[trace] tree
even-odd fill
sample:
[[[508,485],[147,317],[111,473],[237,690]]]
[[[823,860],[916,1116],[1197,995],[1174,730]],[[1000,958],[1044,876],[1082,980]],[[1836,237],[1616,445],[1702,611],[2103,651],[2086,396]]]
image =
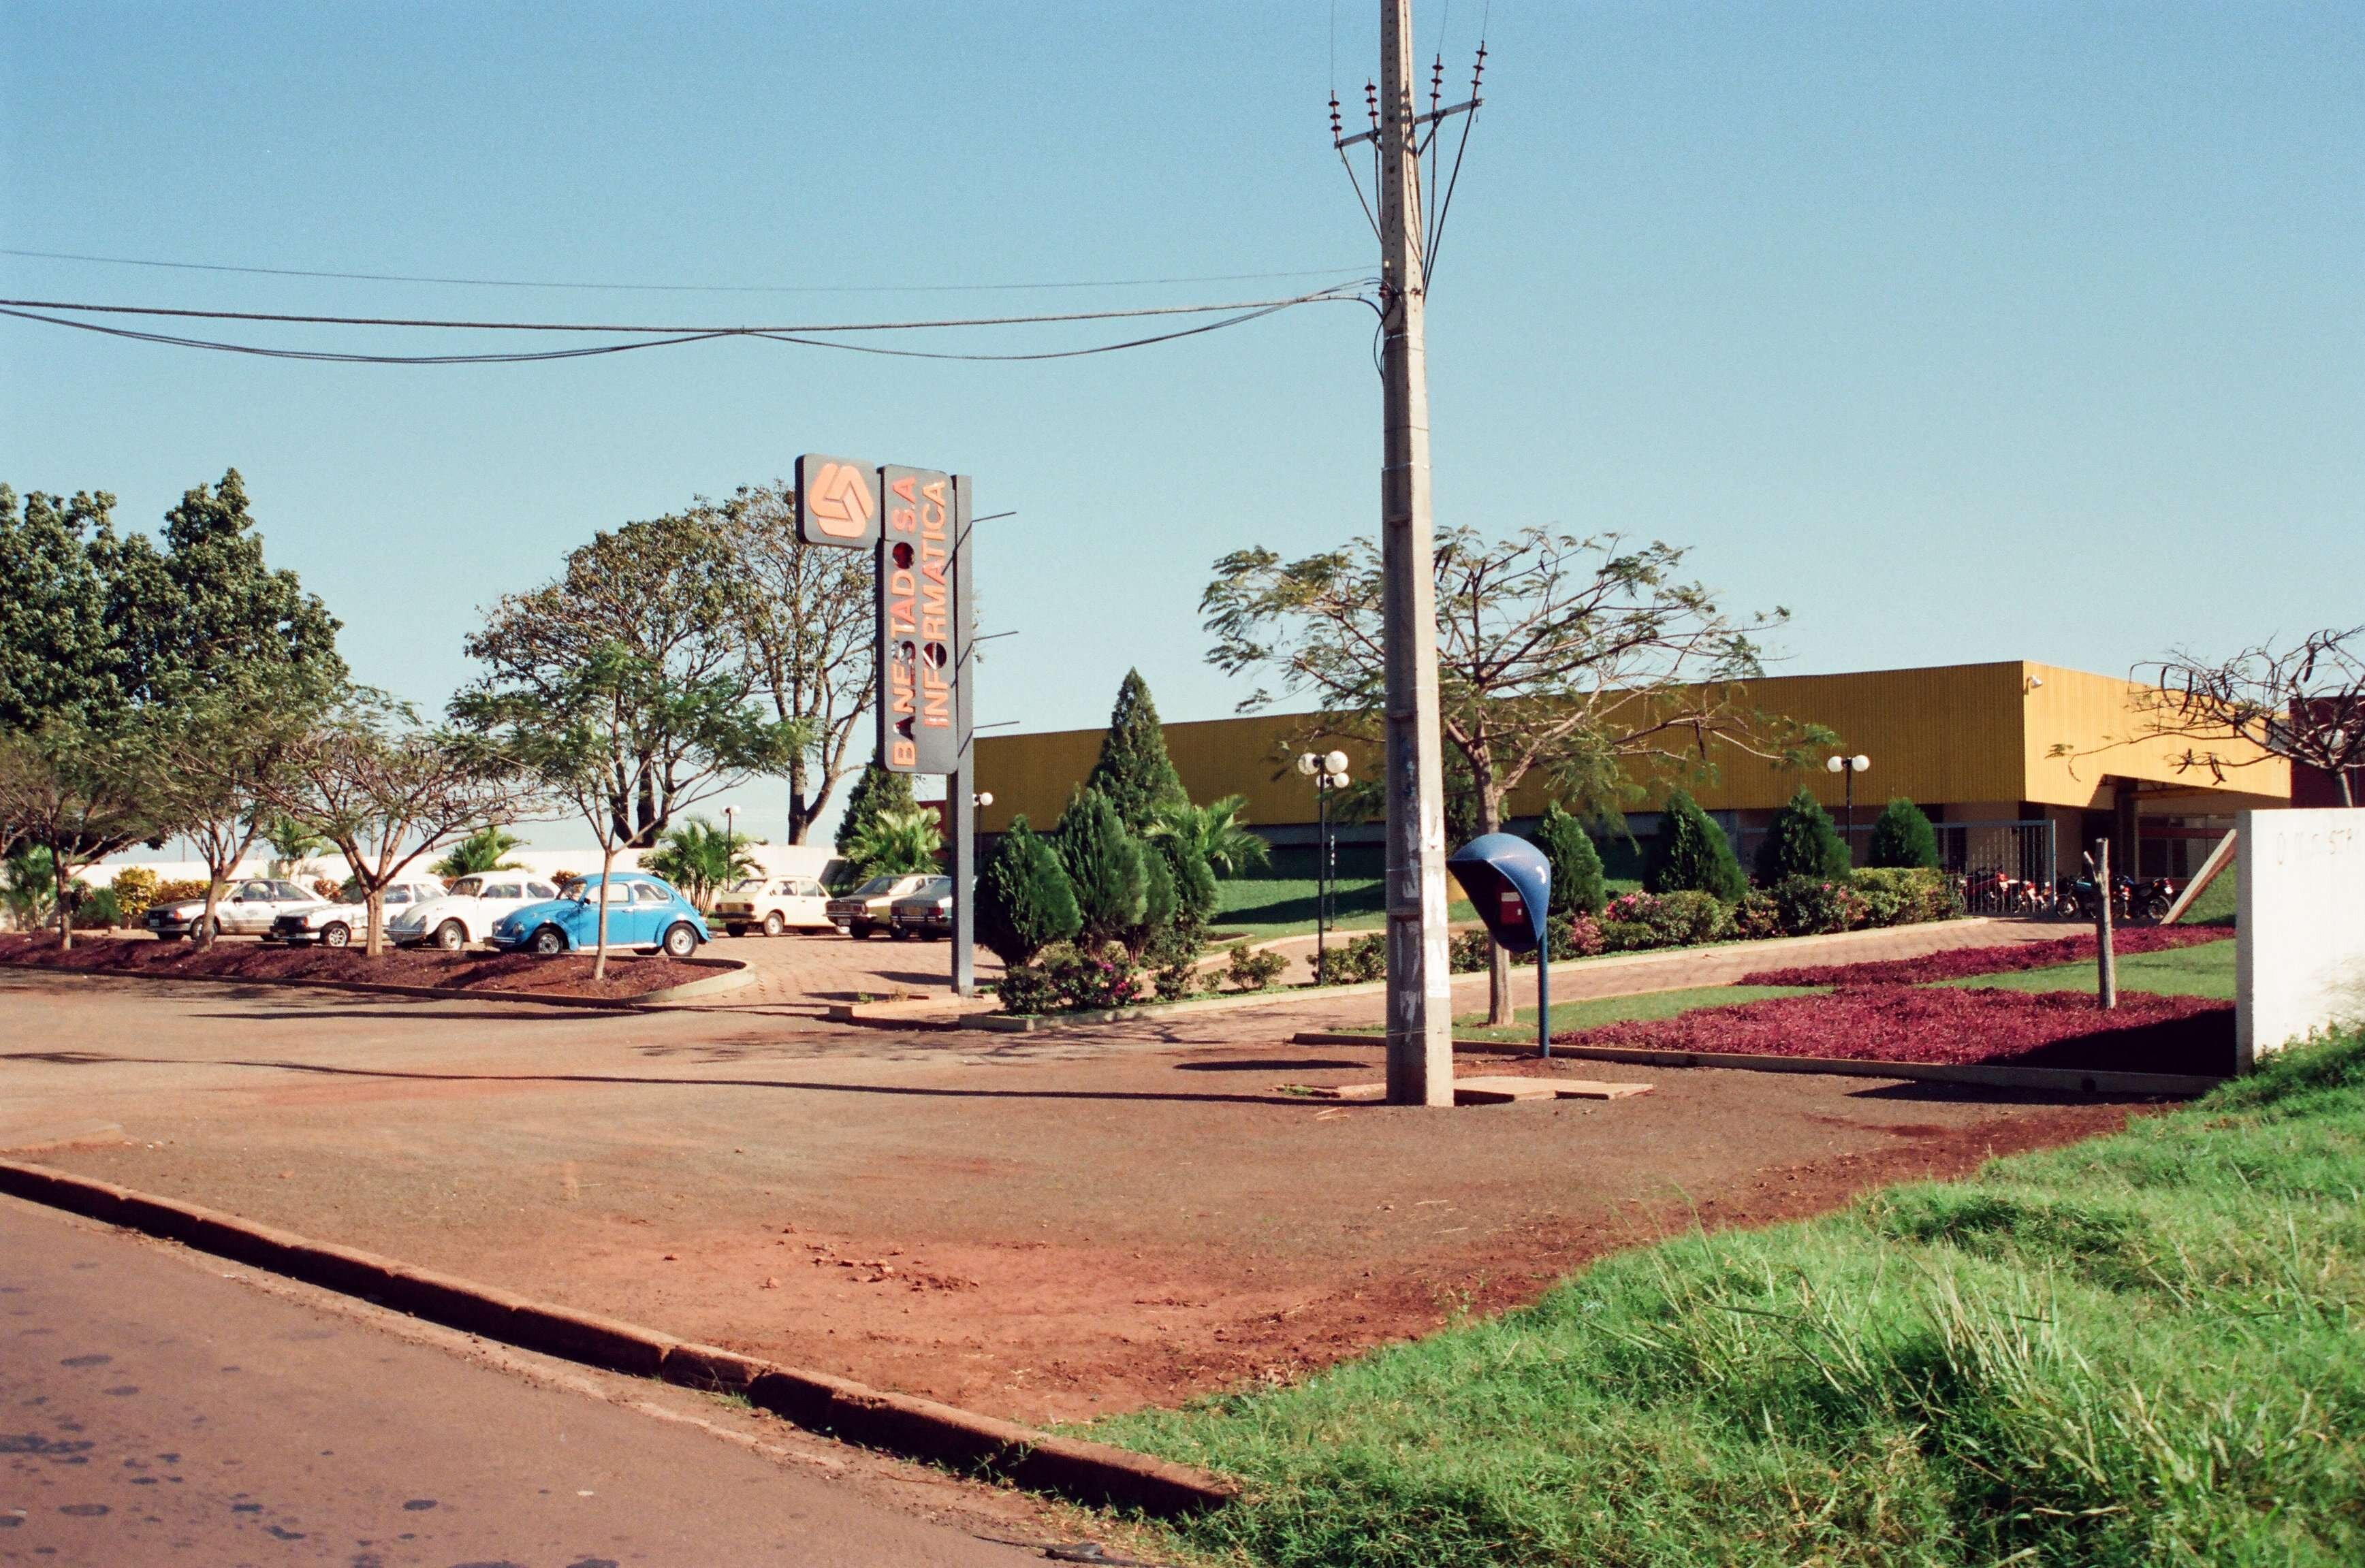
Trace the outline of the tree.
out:
[[[1552,801],[1541,814],[1533,841],[1546,855],[1552,869],[1550,909],[1553,915],[1598,913],[1607,900],[1603,864],[1590,835],[1580,820]]]
[[[1009,966],[1028,962],[1047,945],[1073,938],[1082,927],[1073,887],[1054,849],[1031,830],[1023,813],[1013,820],[981,874],[976,896],[980,939]]]
[[[789,759],[789,842],[801,845],[850,766],[859,722],[872,699],[875,678],[876,603],[872,561],[860,552],[805,545],[796,535],[793,489],[776,482],[768,487],[744,487],[714,510],[727,547],[739,565],[739,623],[758,694],[771,700],[779,720],[808,725],[813,740]]]
[[[1147,684],[1137,669],[1129,669],[1120,687],[1098,759],[1083,786],[1108,800],[1129,832],[1144,834],[1163,812],[1188,807],[1189,799],[1167,752],[1160,722]]]
[[[293,877],[303,861],[329,846],[327,840],[308,825],[282,813],[272,813],[262,832],[263,842],[272,849],[271,875],[275,878]]]
[[[475,829],[454,844],[451,850],[430,868],[433,875],[449,882],[466,876],[518,868],[505,857],[525,841],[492,823]]]
[[[1541,768],[1587,810],[1621,805],[1632,767],[1691,773],[1708,769],[1711,746],[1795,766],[1824,733],[1754,710],[1740,682],[1763,672],[1756,636],[1787,620],[1787,610],[1733,616],[1702,585],[1679,579],[1686,551],[1659,542],[1630,550],[1620,536],[1581,537],[1532,527],[1496,543],[1468,528],[1440,532],[1433,554],[1441,721],[1446,743],[1468,768],[1479,834],[1500,830],[1505,798],[1531,772]],[[1357,539],[1345,547],[1289,563],[1261,546],[1222,556],[1201,603],[1213,663],[1229,673],[1268,672],[1284,694],[1311,693],[1323,710],[1306,722],[1307,732],[1380,741],[1384,687],[1381,554],[1372,540]],[[1493,950],[1490,1023],[1511,1022],[1508,955]],[[1239,706],[1244,712],[1267,705],[1273,694],[1261,688]]]
[[[1789,877],[1801,876],[1845,883],[1852,876],[1851,857],[1827,812],[1803,786],[1784,807],[1777,810],[1757,851],[1754,869],[1758,885],[1768,888]]]
[[[605,785],[616,837],[625,848],[653,846],[676,813],[761,773],[785,770],[798,748],[757,744],[768,726],[778,739],[811,733],[783,719],[768,724],[746,707],[757,684],[742,655],[745,639],[737,621],[745,606],[739,567],[720,529],[709,516],[666,516],[603,532],[568,554],[561,577],[538,588],[501,599],[465,650],[488,667],[463,696],[472,703],[523,702],[555,712],[579,692],[579,672],[613,649],[632,674],[607,694],[601,733],[618,747]],[[721,748],[712,744],[718,723],[736,728],[742,741]]]
[[[2176,765],[2181,770],[2205,770],[2222,783],[2229,773],[2276,757],[2325,771],[2336,781],[2344,806],[2358,806],[2355,775],[2365,764],[2365,626],[2316,631],[2287,649],[2262,643],[2215,664],[2182,648],[2136,672],[2145,688],[2137,700],[2139,718],[2133,740],[2170,739],[2187,744]]]
[[[415,861],[489,821],[514,819],[544,805],[541,790],[514,756],[462,732],[423,727],[414,709],[369,689],[355,689],[335,711],[310,727],[289,749],[286,768],[266,787],[266,804],[311,825],[342,854],[367,911],[364,952],[373,958],[383,952],[384,890]]]
[[[1645,869],[1645,889],[1654,893],[1698,890],[1729,902],[1736,901],[1748,888],[1726,834],[1685,790],[1677,789],[1670,792],[1662,812],[1659,830],[1649,847]]]
[[[844,851],[858,876],[898,875],[937,871],[943,845],[937,812],[933,806],[916,805],[907,810],[885,809],[873,813],[857,834]]]
[[[1870,837],[1869,862],[1875,868],[1937,868],[1940,862],[1937,836],[1928,817],[1909,798],[1892,798],[1874,823]]]
[[[667,831],[658,849],[641,857],[641,868],[671,882],[702,910],[707,908],[714,893],[757,870],[757,862],[745,852],[754,839],[718,827],[711,819],[694,815]]]
[[[1149,890],[1143,845],[1128,832],[1112,801],[1086,788],[1074,795],[1056,828],[1059,855],[1072,886],[1082,923],[1082,937],[1093,945],[1125,938],[1142,924]]]
[[[876,816],[886,812],[908,812],[915,808],[911,775],[893,772],[874,761],[868,763],[848,793],[834,843],[840,856],[847,856],[854,842],[863,834]]]
[[[533,680],[479,686],[454,698],[451,715],[484,745],[515,761],[543,793],[577,812],[592,830],[602,850],[593,978],[604,979],[608,932],[607,916],[616,854],[631,845],[642,819],[617,807],[646,772],[651,719],[665,736],[664,754],[678,777],[743,777],[808,744],[809,733],[801,723],[769,722],[734,693],[728,679],[680,675],[621,641],[588,645],[577,663]],[[487,812],[477,822],[502,820],[501,813]]]
[[[72,947],[75,877],[86,867],[140,841],[160,839],[172,824],[160,820],[149,777],[154,755],[147,736],[135,727],[94,728],[70,707],[29,730],[0,731],[0,823],[6,824],[6,839],[15,848],[36,847],[47,854],[55,889],[53,906],[62,947]]]
[[[1211,873],[1231,878],[1270,865],[1269,845],[1245,826],[1246,796],[1235,793],[1204,806],[1171,805],[1162,808],[1148,827],[1148,836],[1153,841],[1175,840],[1187,845]]]

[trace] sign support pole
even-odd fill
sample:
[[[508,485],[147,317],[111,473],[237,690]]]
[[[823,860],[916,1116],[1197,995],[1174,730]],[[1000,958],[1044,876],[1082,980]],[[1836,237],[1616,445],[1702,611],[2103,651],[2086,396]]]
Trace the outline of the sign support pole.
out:
[[[958,655],[953,695],[958,749],[957,767],[947,779],[947,804],[952,814],[951,985],[956,996],[974,996],[974,883],[976,785],[972,683],[974,679],[971,563],[972,479],[968,475],[954,476],[953,591]]]

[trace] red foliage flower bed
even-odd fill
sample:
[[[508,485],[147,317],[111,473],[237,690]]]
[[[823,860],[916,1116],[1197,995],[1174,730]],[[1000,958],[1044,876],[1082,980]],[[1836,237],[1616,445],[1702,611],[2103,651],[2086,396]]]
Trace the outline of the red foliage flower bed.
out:
[[[2046,941],[1988,947],[1946,949],[1913,958],[1759,970],[1744,975],[1739,983],[1754,986],[1855,986],[1883,984],[1911,985],[1990,974],[2037,969],[2094,959],[2098,939],[2090,933]],[[2114,952],[2128,955],[2200,945],[2228,938],[2225,930],[2212,927],[2140,926],[2120,929],[2114,935]]]
[[[621,999],[715,976],[714,968],[611,951],[606,977],[596,984],[590,979],[593,958],[586,953],[544,958],[521,954],[389,948],[375,960],[356,947],[280,946],[231,938],[201,951],[186,942],[78,936],[73,948],[62,950],[53,934],[35,936],[0,935],[0,964],[75,971],[143,975],[401,984],[476,992],[524,992]]]
[[[2115,1011],[2105,1014],[2084,993],[1878,985],[1850,987],[1824,995],[1776,998],[1736,1006],[1697,1010],[1663,1020],[1614,1024],[1558,1035],[1555,1043],[1705,1052],[1942,1064],[1978,1064],[2191,1074],[2231,1074],[2234,1063],[2234,1010],[2230,1003],[2198,998],[2125,992]]]

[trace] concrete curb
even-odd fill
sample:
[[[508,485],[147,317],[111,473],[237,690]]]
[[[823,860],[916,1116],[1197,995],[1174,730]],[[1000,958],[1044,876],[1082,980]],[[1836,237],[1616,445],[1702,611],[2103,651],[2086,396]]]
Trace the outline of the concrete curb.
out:
[[[628,998],[600,998],[533,991],[430,987],[395,983],[279,976],[240,976],[156,973],[105,969],[76,969],[0,961],[0,969],[117,980],[140,980],[249,986],[273,986],[402,996],[436,1000],[487,1001],[611,1011],[631,1011],[734,989],[750,983],[754,977],[746,960],[727,958],[694,959],[686,961],[705,966],[734,966],[733,971]]]
[[[0,1159],[0,1193],[154,1236],[378,1304],[472,1334],[600,1368],[712,1391],[735,1393],[800,1426],[864,1446],[946,1464],[1090,1504],[1168,1518],[1219,1507],[1239,1495],[1236,1484],[1212,1473],[1104,1445],[1057,1436],[930,1401],[679,1339],[657,1331],[556,1305],[350,1248],[317,1241],[198,1205],[140,1193],[39,1165]]]
[[[2086,1093],[2132,1093],[2195,1098],[2227,1080],[2213,1076],[1965,1064],[1884,1062],[1855,1058],[1829,1058],[1680,1051],[1636,1047],[1572,1046],[1554,1043],[1554,1059],[1583,1059],[1669,1068],[1717,1068],[1765,1072],[1850,1076]],[[1380,1035],[1327,1031],[1300,1031],[1292,1036],[1291,1044],[1316,1046],[1384,1046]],[[1536,1048],[1531,1045],[1456,1039],[1454,1050],[1476,1055],[1532,1058]]]

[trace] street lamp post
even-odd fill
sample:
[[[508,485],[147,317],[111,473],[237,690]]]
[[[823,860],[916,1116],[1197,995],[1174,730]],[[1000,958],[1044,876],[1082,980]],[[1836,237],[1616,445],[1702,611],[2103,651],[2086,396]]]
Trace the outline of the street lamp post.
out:
[[[1332,792],[1350,782],[1348,756],[1341,750],[1334,750],[1326,754],[1302,753],[1295,761],[1299,772],[1317,780],[1317,948],[1315,973],[1317,986],[1327,983],[1327,932],[1332,922],[1335,846],[1331,829],[1330,804]]]
[[[1869,768],[1869,756],[1860,754],[1853,756],[1833,756],[1827,758],[1827,771],[1844,776],[1844,839],[1852,868],[1855,862],[1853,834],[1853,782],[1855,775]]]

